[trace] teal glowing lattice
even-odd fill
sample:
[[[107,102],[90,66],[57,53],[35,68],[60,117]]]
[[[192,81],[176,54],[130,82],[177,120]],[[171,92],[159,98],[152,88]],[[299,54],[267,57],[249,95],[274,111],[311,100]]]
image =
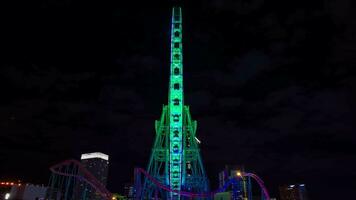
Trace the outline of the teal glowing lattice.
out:
[[[169,186],[173,191],[208,192],[208,181],[203,166],[198,145],[198,140],[195,135],[197,126],[196,122],[191,119],[189,107],[184,105],[183,78],[183,59],[182,36],[182,9],[174,6],[172,15],[171,34],[171,50],[169,88],[169,92],[168,105],[164,106],[160,120],[157,120],[155,124],[156,132],[155,140],[147,170],[150,175],[158,180],[163,184]],[[176,200],[185,198],[174,192],[167,192],[161,190],[148,180],[145,180],[143,188],[139,192],[138,196],[142,199],[150,199],[159,196],[163,199],[172,199]]]
[[[180,8],[175,8],[177,9],[173,9],[171,33],[171,52],[170,75],[169,100],[170,129],[169,140],[170,144],[169,157],[170,170],[169,171],[169,182],[172,189],[176,190],[180,190],[182,183],[182,169],[183,153],[182,149],[183,141],[182,143],[183,133],[183,77],[182,73],[183,69],[182,58],[182,17]],[[174,194],[172,194],[172,198],[174,198]]]

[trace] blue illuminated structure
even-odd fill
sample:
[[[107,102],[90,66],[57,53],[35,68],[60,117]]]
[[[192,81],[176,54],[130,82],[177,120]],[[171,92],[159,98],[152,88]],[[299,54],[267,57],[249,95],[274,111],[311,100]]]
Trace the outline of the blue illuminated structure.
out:
[[[148,199],[154,196],[159,196],[164,199],[168,199],[177,200],[182,199],[179,193],[181,190],[201,193],[209,191],[208,182],[202,162],[198,145],[200,142],[196,136],[197,123],[191,119],[190,111],[188,106],[184,105],[183,78],[183,48],[182,35],[183,31],[182,26],[182,9],[179,7],[173,7],[171,26],[171,42],[170,69],[168,105],[163,106],[163,111],[160,119],[155,122],[156,135],[155,140],[148,166],[147,172],[161,183],[169,187],[172,191],[157,190],[157,186],[147,179],[145,180],[143,188],[141,192],[141,199]]]
[[[180,196],[180,198],[189,199],[211,199],[216,196],[224,192],[229,191],[229,188],[233,188],[233,195],[232,199],[237,200],[252,200],[252,193],[249,194],[249,196],[243,195],[238,196],[238,187],[233,186],[238,186],[245,180],[249,180],[249,184],[251,184],[251,180],[255,180],[258,184],[262,194],[261,196],[262,200],[270,200],[269,194],[262,180],[256,175],[252,173],[241,173],[241,175],[229,177],[224,184],[218,190],[211,192],[193,192],[181,190],[180,191],[172,190],[169,186],[165,185],[159,180],[152,176],[144,170],[140,168],[135,168],[135,186],[137,194],[136,199],[169,199],[171,198],[157,195],[165,192],[174,193]],[[142,189],[142,185],[144,185],[149,181],[154,186],[151,191],[153,195],[151,197],[145,196],[140,196],[145,194],[143,190],[145,190],[145,185]],[[141,183],[142,177],[145,183],[143,184]],[[251,190],[251,186],[247,189]]]

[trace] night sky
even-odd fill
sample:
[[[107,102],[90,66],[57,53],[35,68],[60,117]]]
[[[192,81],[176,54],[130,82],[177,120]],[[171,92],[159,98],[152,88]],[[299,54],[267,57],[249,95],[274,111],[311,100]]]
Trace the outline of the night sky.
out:
[[[190,105],[192,117],[198,121],[197,136],[202,141],[201,148],[204,163],[212,185],[216,187],[218,171],[226,164],[244,164],[247,171],[255,172],[262,178],[273,196],[277,196],[277,185],[296,183],[305,183],[311,199],[355,199],[356,193],[356,26],[355,0],[195,0],[185,2],[183,8],[185,104]],[[109,190],[113,192],[122,191],[123,184],[133,179],[133,170],[135,166],[146,168],[154,138],[154,121],[160,117],[162,107],[167,101],[169,67],[170,1],[140,1],[132,0],[128,2],[89,0],[42,0],[24,1],[16,0],[0,5],[1,15],[0,116],[0,179],[20,179],[27,182],[48,184],[49,167],[65,159],[74,158],[78,159],[81,153],[99,151],[110,155]]]

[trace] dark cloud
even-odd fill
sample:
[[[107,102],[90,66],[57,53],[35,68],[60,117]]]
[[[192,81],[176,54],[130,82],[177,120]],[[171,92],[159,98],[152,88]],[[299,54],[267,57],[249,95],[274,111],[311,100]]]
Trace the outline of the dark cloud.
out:
[[[250,1],[240,0],[235,1],[233,0],[212,0],[210,3],[212,7],[220,12],[227,11],[233,12],[237,14],[243,15],[244,14],[249,14],[254,11],[258,9],[263,6],[264,2],[264,0],[254,0]]]
[[[282,1],[270,2],[260,0],[248,1],[235,1],[215,0],[202,3],[201,1],[187,2],[184,9],[184,37],[185,103],[190,105],[192,117],[198,121],[198,137],[202,142],[201,148],[204,161],[213,186],[216,182],[217,171],[227,164],[245,164],[246,168],[261,175],[275,197],[278,184],[305,182],[313,199],[339,198],[341,194],[346,198],[353,195],[355,158],[355,124],[356,79],[354,65],[355,45],[352,1]],[[113,191],[120,191],[124,182],[130,181],[134,166],[146,167],[154,137],[154,120],[159,119],[162,105],[167,102],[169,61],[169,25],[170,13],[168,4],[137,6],[136,1],[126,5],[116,3],[84,4],[73,1],[46,1],[39,4],[31,4],[27,10],[10,5],[8,10],[17,17],[5,24],[4,33],[7,39],[2,46],[6,51],[0,70],[0,160],[9,164],[0,168],[0,177],[15,177],[34,182],[47,182],[49,166],[61,160],[73,157],[78,158],[81,153],[89,151],[102,151],[111,155],[109,188]]]

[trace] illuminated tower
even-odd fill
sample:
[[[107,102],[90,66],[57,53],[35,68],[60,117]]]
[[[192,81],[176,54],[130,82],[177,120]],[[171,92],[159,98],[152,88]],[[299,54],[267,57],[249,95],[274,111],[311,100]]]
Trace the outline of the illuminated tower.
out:
[[[84,167],[105,187],[107,183],[108,174],[109,160],[109,156],[100,152],[95,152],[93,153],[86,153],[81,155],[81,162]],[[103,200],[103,199],[100,195],[96,194],[92,188],[90,188],[86,190],[88,197],[91,200]],[[81,183],[77,189],[78,190],[79,188],[78,194],[82,194],[85,189],[85,188],[83,183]]]
[[[85,168],[89,171],[100,181],[102,185],[106,186],[107,182],[108,174],[109,160],[109,156],[105,154],[99,152],[95,152],[93,153],[86,153],[81,155],[81,162]]]
[[[145,181],[141,196],[142,199],[146,199],[156,196],[158,192],[162,199],[185,199],[178,194],[179,191],[187,191],[201,193],[208,191],[208,181],[203,166],[198,145],[200,142],[196,137],[196,133],[197,123],[191,119],[189,107],[184,105],[183,78],[183,58],[182,35],[182,9],[179,7],[173,7],[171,30],[171,49],[168,105],[164,105],[161,118],[155,122],[156,135],[152,151],[147,170],[148,173],[175,192],[165,192],[161,190],[147,178]]]
[[[279,187],[280,196],[281,200],[307,200],[308,198],[306,188],[305,189],[305,184],[298,184],[294,185],[284,185]]]

